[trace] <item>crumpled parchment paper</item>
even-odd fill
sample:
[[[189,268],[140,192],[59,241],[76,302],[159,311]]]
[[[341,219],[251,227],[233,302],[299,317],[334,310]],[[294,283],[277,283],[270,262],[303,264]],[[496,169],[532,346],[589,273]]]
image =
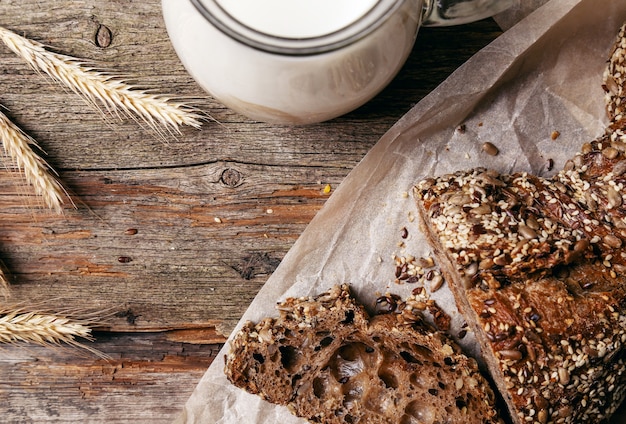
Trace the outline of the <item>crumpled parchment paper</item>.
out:
[[[336,190],[297,241],[254,300],[242,320],[257,321],[268,315],[276,315],[275,303],[288,296],[314,295],[340,283],[350,283],[358,299],[371,306],[378,296],[387,292],[407,297],[416,285],[395,283],[395,265],[392,255],[422,257],[430,256],[429,249],[413,218],[417,215],[410,188],[424,177],[479,166],[488,166],[502,172],[526,171],[546,176],[558,169],[586,142],[602,133],[606,124],[601,80],[608,53],[620,26],[626,19],[626,2],[613,0],[571,0],[531,1],[521,0],[518,9],[496,18],[507,31],[491,44],[479,52],[411,110],[386,133]],[[176,423],[303,423],[284,407],[274,406],[229,384],[223,373],[223,356],[228,350],[228,343],[201,380]],[[463,322],[446,285],[431,296],[453,319],[453,336]],[[499,148],[498,156],[488,156],[480,147],[489,141]],[[465,348],[476,355],[472,336],[462,340]],[[528,8],[546,3],[530,15]],[[402,228],[408,228],[408,238],[401,239]],[[556,140],[551,136],[555,130],[561,134]],[[554,170],[550,171],[549,161],[554,162]],[[456,130],[463,123],[465,131]]]

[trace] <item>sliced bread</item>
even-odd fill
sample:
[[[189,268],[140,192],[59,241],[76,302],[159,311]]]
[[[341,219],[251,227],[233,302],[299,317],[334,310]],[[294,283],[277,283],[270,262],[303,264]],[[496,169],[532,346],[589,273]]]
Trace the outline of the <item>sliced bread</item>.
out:
[[[278,305],[280,318],[268,318],[256,324],[248,323],[234,338],[226,358],[225,373],[232,383],[275,404],[286,405],[296,415],[318,423],[361,423],[366,424],[389,423],[409,424],[416,423],[456,423],[479,424],[500,422],[495,405],[495,397],[487,381],[482,377],[474,360],[465,356],[451,340],[425,323],[415,310],[400,311],[371,317],[350,295],[348,285],[336,287],[314,298],[290,298]]]

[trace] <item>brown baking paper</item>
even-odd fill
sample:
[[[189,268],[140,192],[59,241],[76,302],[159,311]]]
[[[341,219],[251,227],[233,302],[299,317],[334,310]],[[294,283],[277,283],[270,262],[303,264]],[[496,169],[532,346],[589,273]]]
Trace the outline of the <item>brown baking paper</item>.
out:
[[[610,48],[621,24],[626,20],[626,2],[614,0],[551,0],[514,26],[472,58],[411,110],[387,132],[336,190],[297,241],[254,300],[240,323],[276,314],[275,304],[286,297],[318,294],[339,283],[350,283],[358,299],[371,306],[379,295],[389,292],[406,297],[416,285],[395,283],[395,265],[392,255],[424,257],[431,253],[414,219],[416,212],[411,187],[424,177],[479,166],[488,166],[502,172],[526,171],[549,176],[549,160],[557,170],[586,142],[601,134],[606,124],[601,78]],[[227,344],[201,380],[185,406],[177,423],[303,423],[284,407],[274,406],[229,384],[223,372]],[[456,334],[462,322],[446,285],[431,295],[453,318],[452,335]],[[492,142],[501,151],[496,157],[487,155],[480,147],[486,142]],[[469,336],[461,340],[468,351],[476,353],[473,338]],[[402,239],[401,233],[403,227],[408,228],[408,238]],[[561,134],[555,141],[551,135],[555,130]],[[465,132],[456,129],[462,124]]]

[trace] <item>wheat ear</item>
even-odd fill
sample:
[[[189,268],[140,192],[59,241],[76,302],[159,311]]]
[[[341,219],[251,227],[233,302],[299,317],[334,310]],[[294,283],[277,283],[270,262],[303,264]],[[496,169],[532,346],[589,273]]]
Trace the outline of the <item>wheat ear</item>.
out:
[[[65,192],[58,180],[52,175],[52,171],[48,164],[39,156],[35,152],[30,146],[37,146],[34,139],[26,134],[17,126],[12,122],[0,111],[0,139],[6,155],[12,159],[19,170],[23,173],[26,180],[29,184],[33,186],[37,195],[41,196],[45,205],[58,213],[62,212],[63,197]]]
[[[95,106],[102,104],[107,112],[114,113],[121,111],[131,117],[138,117],[152,128],[158,131],[161,127],[180,134],[180,125],[187,125],[197,128],[201,126],[202,116],[193,108],[163,95],[152,94],[144,90],[138,90],[125,83],[118,77],[99,71],[92,67],[73,57],[48,51],[43,44],[28,39],[0,26],[0,38],[8,48],[21,57],[35,70],[43,72],[72,91],[81,96],[89,103]]]
[[[103,356],[100,352],[81,343],[80,339],[88,341],[93,340],[91,327],[94,323],[88,319],[75,318],[67,315],[38,311],[28,311],[21,307],[6,307],[0,309],[0,344],[35,344],[43,346],[65,346],[78,347],[90,351],[98,355]]]

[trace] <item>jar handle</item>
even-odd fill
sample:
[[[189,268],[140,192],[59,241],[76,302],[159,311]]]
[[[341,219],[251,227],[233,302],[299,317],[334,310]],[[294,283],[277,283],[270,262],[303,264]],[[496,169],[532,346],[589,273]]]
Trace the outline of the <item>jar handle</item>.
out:
[[[448,26],[462,24],[480,20],[494,15],[505,10],[514,4],[517,0],[426,0],[424,4],[424,11],[422,21],[422,26]]]

